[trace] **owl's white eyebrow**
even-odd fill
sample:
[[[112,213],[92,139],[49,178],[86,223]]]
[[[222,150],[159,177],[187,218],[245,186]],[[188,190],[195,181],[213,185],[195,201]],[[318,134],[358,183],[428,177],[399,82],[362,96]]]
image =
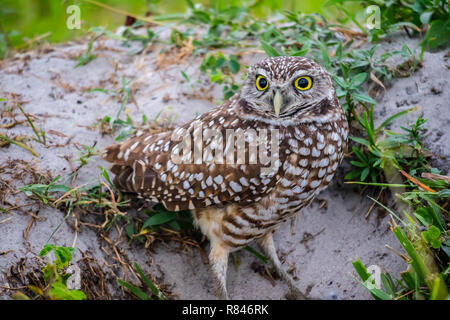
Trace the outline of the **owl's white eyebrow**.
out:
[[[261,75],[267,78],[267,74],[265,70],[261,68],[259,68],[256,70],[256,74],[259,75]]]
[[[309,71],[305,70],[297,70],[299,71],[295,72],[291,78],[292,79],[294,79],[300,76],[308,75],[309,76],[313,77],[315,76],[314,72]]]

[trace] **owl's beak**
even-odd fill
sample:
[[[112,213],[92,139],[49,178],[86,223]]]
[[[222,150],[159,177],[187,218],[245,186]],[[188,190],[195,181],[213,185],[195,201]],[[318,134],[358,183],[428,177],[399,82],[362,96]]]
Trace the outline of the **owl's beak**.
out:
[[[275,113],[277,117],[279,116],[283,101],[283,98],[279,90],[276,90],[276,92],[273,101],[273,105]]]

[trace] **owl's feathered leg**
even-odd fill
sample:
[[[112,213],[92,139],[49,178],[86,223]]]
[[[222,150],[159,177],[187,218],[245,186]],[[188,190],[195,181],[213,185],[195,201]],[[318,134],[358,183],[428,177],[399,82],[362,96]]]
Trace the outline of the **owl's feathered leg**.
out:
[[[258,240],[258,243],[264,253],[274,266],[281,279],[286,282],[291,292],[290,292],[292,297],[298,300],[304,300],[307,298],[296,285],[294,281],[290,275],[283,269],[280,261],[276,252],[276,249],[274,245],[273,239],[272,232],[271,232]]]
[[[229,298],[226,287],[226,277],[228,261],[229,252],[229,248],[223,245],[218,241],[214,242],[211,242],[211,250],[209,256],[209,261],[213,272],[216,278],[218,283],[218,287],[220,298],[223,299],[228,300]]]

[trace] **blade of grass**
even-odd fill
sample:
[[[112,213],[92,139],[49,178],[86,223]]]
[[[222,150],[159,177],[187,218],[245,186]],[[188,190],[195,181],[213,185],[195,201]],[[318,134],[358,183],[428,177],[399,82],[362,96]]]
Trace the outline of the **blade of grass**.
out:
[[[26,118],[28,123],[29,123],[37,138],[37,141],[43,144],[45,144],[43,140],[42,142],[41,135],[36,128],[32,120],[31,119],[19,104],[17,105],[20,110],[24,115]]]
[[[168,300],[150,279],[148,279],[147,275],[146,277],[139,265],[135,262],[134,264],[135,268],[145,285],[151,289],[152,293],[156,296],[161,300]]]
[[[11,139],[8,137],[0,134],[0,139],[2,139],[12,144],[14,144],[28,151],[36,157],[39,157],[37,153],[30,147],[26,146],[26,145]]]
[[[149,298],[147,294],[145,293],[140,289],[126,282],[121,280],[122,279],[117,279],[117,282],[121,285],[126,288],[132,293],[142,300],[149,300]]]
[[[249,246],[244,247],[244,249],[253,254],[258,258],[265,264],[267,264],[268,263],[268,259],[263,255],[256,250]]]
[[[387,187],[409,187],[409,185],[403,184],[396,184],[378,183],[372,183],[357,181],[346,181],[343,183],[348,184],[357,184],[374,186]]]

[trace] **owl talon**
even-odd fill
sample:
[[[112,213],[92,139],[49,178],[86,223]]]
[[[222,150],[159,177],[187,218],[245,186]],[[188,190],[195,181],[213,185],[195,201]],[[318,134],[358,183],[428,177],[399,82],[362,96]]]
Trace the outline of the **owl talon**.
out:
[[[290,292],[286,294],[286,299],[291,300],[306,300],[308,299],[304,293],[299,289],[296,287],[292,287],[294,288],[290,288]]]

